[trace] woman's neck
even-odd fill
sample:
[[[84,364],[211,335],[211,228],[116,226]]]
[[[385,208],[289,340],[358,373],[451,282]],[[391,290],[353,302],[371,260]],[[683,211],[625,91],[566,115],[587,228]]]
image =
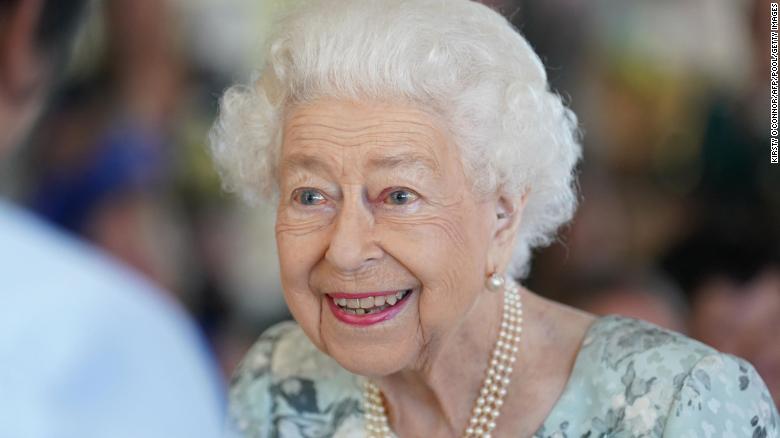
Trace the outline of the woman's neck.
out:
[[[461,434],[471,415],[474,403],[482,385],[488,365],[489,358],[498,336],[503,306],[503,293],[482,292],[462,322],[442,338],[430,340],[423,356],[419,358],[415,367],[381,378],[376,381],[387,402],[391,427],[402,436],[456,436]]]

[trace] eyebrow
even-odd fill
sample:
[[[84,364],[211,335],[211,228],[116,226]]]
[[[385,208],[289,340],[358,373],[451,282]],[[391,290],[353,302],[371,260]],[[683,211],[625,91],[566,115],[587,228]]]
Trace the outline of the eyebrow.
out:
[[[428,171],[436,175],[440,173],[437,161],[426,155],[411,153],[409,154],[401,154],[393,156],[377,156],[369,158],[367,164],[368,170],[391,170],[404,167],[416,170]],[[331,166],[316,155],[301,153],[296,153],[284,158],[279,169],[283,171],[290,171],[298,169],[306,170],[316,173],[327,174],[331,174]]]

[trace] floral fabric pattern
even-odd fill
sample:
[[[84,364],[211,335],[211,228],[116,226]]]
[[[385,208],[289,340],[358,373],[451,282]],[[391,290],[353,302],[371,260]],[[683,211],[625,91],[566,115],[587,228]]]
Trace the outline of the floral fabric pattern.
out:
[[[738,357],[722,353],[684,336],[635,319],[611,315],[597,319],[588,330],[563,393],[533,438],[583,438],[674,437],[689,438],[734,437],[779,438],[780,418],[766,386],[751,365]],[[315,348],[294,322],[284,322],[266,331],[248,353],[234,376],[230,393],[231,436],[267,438],[364,437],[362,394],[362,378],[345,371],[333,360]]]

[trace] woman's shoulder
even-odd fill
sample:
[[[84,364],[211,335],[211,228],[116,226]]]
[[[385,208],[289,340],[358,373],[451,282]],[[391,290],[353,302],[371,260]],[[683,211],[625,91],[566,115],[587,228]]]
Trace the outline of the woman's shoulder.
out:
[[[333,436],[338,429],[360,420],[362,410],[360,378],[344,370],[332,359],[317,349],[297,324],[291,321],[285,321],[266,330],[249,350],[242,360],[232,378],[230,392],[230,406],[231,428],[237,435],[249,437],[261,437],[270,436],[272,432],[287,431],[290,436]]]
[[[611,314],[596,320],[586,334],[566,389],[545,423],[536,436],[550,436],[567,430],[589,436],[600,436],[604,433],[614,436],[682,436],[692,432],[709,436],[708,431],[732,431],[733,436],[753,436],[776,437],[780,426],[776,409],[764,383],[750,364],[741,358],[720,352],[686,336],[643,321]]]
[[[682,371],[689,369],[699,360],[707,356],[720,354],[714,348],[674,331],[666,329],[645,321],[618,315],[610,315],[597,318],[586,333],[579,356],[583,356],[591,362],[599,363],[599,367],[617,371],[626,369],[638,363],[647,364],[649,369],[660,368],[662,364]]]

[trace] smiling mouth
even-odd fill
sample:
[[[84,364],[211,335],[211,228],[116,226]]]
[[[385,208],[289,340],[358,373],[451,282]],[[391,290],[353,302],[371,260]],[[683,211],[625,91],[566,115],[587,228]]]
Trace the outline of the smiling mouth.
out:
[[[338,308],[342,311],[349,314],[360,315],[374,314],[395,306],[411,293],[413,289],[401,290],[393,294],[370,296],[359,298],[329,297]]]

